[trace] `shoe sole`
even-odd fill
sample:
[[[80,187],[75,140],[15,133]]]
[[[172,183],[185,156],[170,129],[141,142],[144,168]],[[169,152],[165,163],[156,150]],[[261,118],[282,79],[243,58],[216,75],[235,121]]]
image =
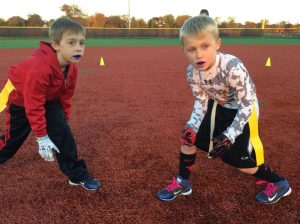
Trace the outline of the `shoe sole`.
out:
[[[282,198],[287,196],[291,194],[292,190],[290,187],[289,188],[285,194],[278,198],[277,199],[276,201],[270,202],[265,202],[259,201],[260,203],[267,204],[273,204],[277,202]]]
[[[190,190],[186,192],[181,193],[176,195],[174,195],[174,197],[170,199],[165,199],[157,197],[161,200],[164,201],[171,201],[175,199],[176,197],[181,195],[186,196],[191,194],[192,193],[192,189],[190,187]]]
[[[73,186],[80,186],[87,190],[91,191],[95,191],[99,189],[101,187],[99,187],[96,189],[90,189],[85,187],[84,185],[80,184],[74,183],[69,180],[69,184]]]

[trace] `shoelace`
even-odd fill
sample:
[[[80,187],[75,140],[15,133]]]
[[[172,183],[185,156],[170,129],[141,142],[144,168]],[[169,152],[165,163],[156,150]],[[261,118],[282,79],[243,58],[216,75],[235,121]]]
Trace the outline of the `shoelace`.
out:
[[[166,181],[170,183],[165,189],[169,192],[170,192],[177,188],[182,188],[182,186],[177,182],[175,177],[174,176],[172,180],[170,180]]]
[[[278,188],[277,186],[272,183],[266,182],[268,181],[260,180],[255,183],[259,185],[263,184],[266,184],[266,186],[264,190],[263,189],[264,194],[265,194],[269,197],[273,195],[274,193]]]

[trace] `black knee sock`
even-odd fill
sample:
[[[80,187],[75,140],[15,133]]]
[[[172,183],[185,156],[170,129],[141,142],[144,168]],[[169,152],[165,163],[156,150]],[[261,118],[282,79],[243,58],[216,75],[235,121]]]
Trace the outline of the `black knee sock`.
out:
[[[184,179],[189,179],[191,171],[192,171],[195,161],[196,157],[196,153],[191,155],[185,154],[181,152],[180,151],[179,168],[179,176],[180,176]]]
[[[270,166],[266,164],[261,164],[263,165],[260,165],[257,171],[254,175],[257,178],[267,181],[271,183],[273,183],[284,180],[284,177],[281,176],[277,174],[272,170]]]

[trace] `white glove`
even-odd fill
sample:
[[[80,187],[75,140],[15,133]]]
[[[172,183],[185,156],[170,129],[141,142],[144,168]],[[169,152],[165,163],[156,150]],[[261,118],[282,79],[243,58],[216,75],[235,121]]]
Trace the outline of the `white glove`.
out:
[[[42,158],[46,161],[54,161],[54,159],[52,149],[53,149],[58,153],[60,153],[59,149],[55,146],[55,145],[50,139],[48,136],[48,135],[41,137],[37,137],[36,140],[38,142],[39,146],[39,153]]]

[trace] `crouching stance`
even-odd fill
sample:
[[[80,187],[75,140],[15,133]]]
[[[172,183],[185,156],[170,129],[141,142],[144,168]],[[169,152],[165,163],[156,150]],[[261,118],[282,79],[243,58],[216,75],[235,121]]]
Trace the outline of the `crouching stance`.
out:
[[[218,52],[221,44],[216,23],[211,17],[201,15],[187,19],[180,31],[180,37],[184,52],[191,64],[187,67],[187,79],[192,90],[195,101],[192,114],[185,127],[181,135],[182,146],[180,151],[179,166],[179,171],[177,176],[173,178],[169,185],[157,193],[158,198],[165,201],[173,200],[178,195],[188,195],[192,193],[191,185],[189,178],[195,162],[197,148],[207,152],[210,159],[221,158],[225,163],[237,168],[242,172],[250,174],[259,179],[258,184],[265,184],[265,189],[256,196],[257,201],[267,204],[271,204],[276,202],[281,198],[290,194],[291,189],[287,180],[273,171],[264,161],[264,156],[263,147],[258,135],[258,118],[259,114],[258,101],[255,86],[247,70],[241,61],[235,56]]]
[[[13,156],[21,146],[33,129],[39,148],[39,153],[42,158],[47,161],[54,161],[54,152],[58,161],[60,170],[68,177],[70,185],[80,185],[88,190],[97,190],[100,186],[100,182],[90,176],[85,161],[78,159],[76,144],[68,123],[71,107],[71,102],[74,91],[77,78],[77,70],[75,63],[79,62],[84,53],[85,29],[81,25],[76,22],[66,18],[60,18],[53,23],[49,30],[49,35],[52,43],[40,42],[40,47],[29,57],[25,59],[18,64],[11,67],[8,74],[8,78],[0,94],[0,111],[6,109],[7,120],[6,133],[0,136],[0,164],[5,162]]]

